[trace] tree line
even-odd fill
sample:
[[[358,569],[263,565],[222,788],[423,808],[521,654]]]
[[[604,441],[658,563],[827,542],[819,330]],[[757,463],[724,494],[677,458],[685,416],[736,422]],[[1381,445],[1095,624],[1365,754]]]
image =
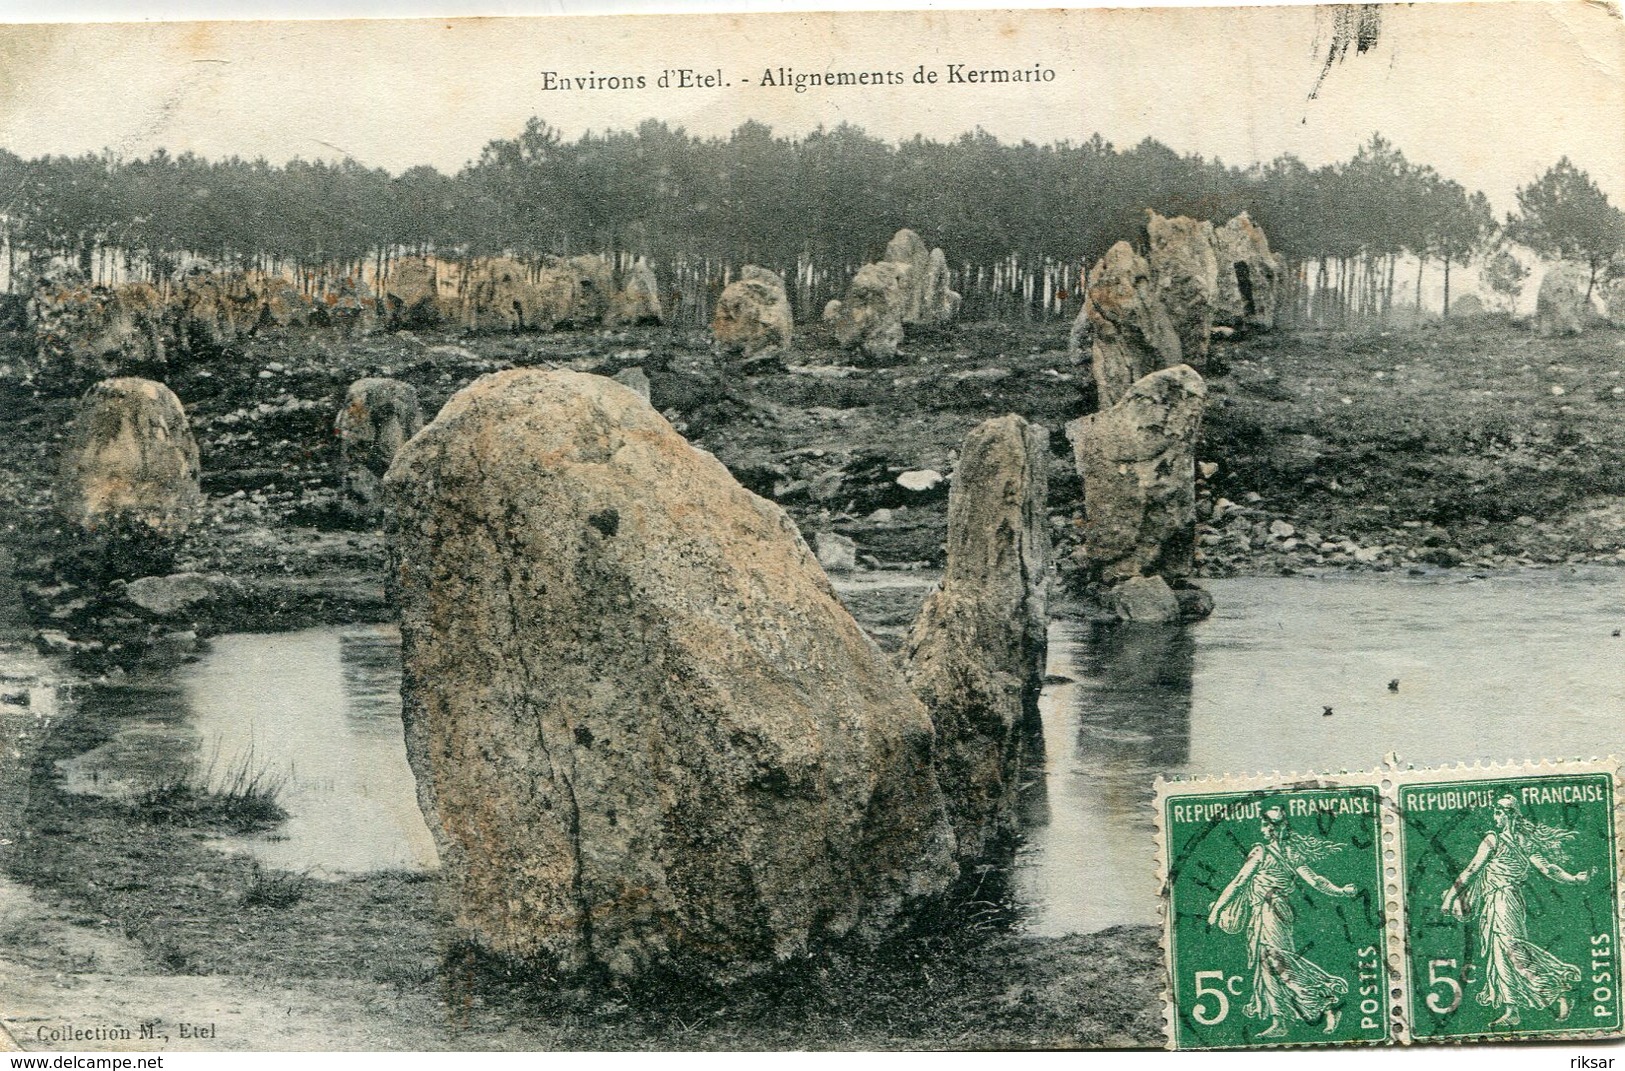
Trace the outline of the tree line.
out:
[[[452,175],[421,165],[396,175],[356,163],[214,159],[162,151],[128,161],[110,152],[28,159],[0,150],[0,220],[13,255],[59,257],[86,267],[111,250],[129,270],[158,277],[192,255],[227,265],[321,272],[351,269],[407,253],[457,257],[615,252],[725,263],[855,265],[876,257],[893,231],[907,225],[947,252],[953,265],[1091,263],[1116,241],[1142,239],[1147,209],[1222,221],[1245,209],[1265,229],[1275,251],[1342,287],[1362,278],[1364,299],[1392,303],[1395,259],[1407,253],[1448,272],[1494,240],[1517,240],[1548,256],[1580,260],[1597,279],[1625,249],[1625,216],[1566,158],[1518,193],[1519,212],[1498,223],[1483,193],[1469,191],[1375,135],[1348,161],[1312,168],[1291,155],[1244,167],[1178,153],[1150,138],[1123,150],[1097,135],[1081,143],[1007,144],[980,130],[944,142],[921,137],[890,144],[848,124],[790,139],[749,121],[725,137],[702,138],[652,119],[629,131],[590,132],[572,141],[534,117],[516,138],[491,140],[477,159]]]

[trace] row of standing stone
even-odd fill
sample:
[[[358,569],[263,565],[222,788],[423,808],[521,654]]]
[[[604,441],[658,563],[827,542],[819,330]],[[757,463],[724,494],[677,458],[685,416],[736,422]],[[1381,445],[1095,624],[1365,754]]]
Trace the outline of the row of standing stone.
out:
[[[1071,331],[1070,352],[1080,364],[1087,354],[1099,410],[1069,423],[1066,430],[1084,486],[1084,536],[1072,563],[1092,593],[1125,620],[1156,623],[1206,616],[1212,602],[1190,581],[1195,565],[1195,447],[1208,391],[1203,377],[1214,331],[1269,330],[1274,325],[1282,268],[1262,230],[1244,212],[1220,227],[1185,217],[1165,218],[1152,211],[1148,219],[1149,257],[1140,256],[1127,242],[1116,243],[1088,274],[1084,305]]]
[[[850,281],[844,298],[827,302],[822,315],[841,345],[875,360],[896,357],[906,327],[944,323],[956,316],[962,297],[950,288],[948,262],[942,249],[930,249],[917,233],[904,227],[892,237],[881,260],[862,266]],[[712,320],[713,337],[721,350],[749,358],[791,346],[795,320],[784,282],[778,274],[755,265],[746,265],[719,297]]]

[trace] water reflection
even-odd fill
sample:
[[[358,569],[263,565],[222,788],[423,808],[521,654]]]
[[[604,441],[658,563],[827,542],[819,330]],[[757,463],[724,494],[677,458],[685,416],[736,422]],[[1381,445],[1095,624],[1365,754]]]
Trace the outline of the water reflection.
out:
[[[1625,640],[1614,634],[1625,622],[1625,572],[1600,568],[1503,575],[1477,581],[1452,575],[1421,578],[1235,579],[1211,584],[1219,609],[1211,620],[1187,629],[1094,629],[1060,622],[1051,629],[1050,673],[1072,679],[1046,688],[1042,702],[1047,761],[1029,774],[1028,829],[1013,884],[1030,931],[1054,934],[1157,921],[1150,804],[1155,776],[1373,768],[1391,750],[1416,764],[1605,755],[1625,749]]]
[[[391,869],[424,869],[437,865],[434,848],[416,803],[414,783],[405,759],[399,708],[400,676],[398,632],[384,626],[355,626],[270,635],[236,635],[219,638],[210,656],[177,672],[168,683],[98,688],[85,699],[92,716],[104,718],[117,730],[105,745],[61,764],[69,790],[126,795],[180,776],[202,777],[218,787],[242,768],[283,782],[279,801],[290,817],[267,834],[217,839],[217,847],[251,853],[268,865],[320,875]]]

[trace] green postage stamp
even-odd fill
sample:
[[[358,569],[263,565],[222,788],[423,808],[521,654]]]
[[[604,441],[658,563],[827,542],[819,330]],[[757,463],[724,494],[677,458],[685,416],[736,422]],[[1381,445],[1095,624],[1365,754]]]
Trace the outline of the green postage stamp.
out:
[[[1399,858],[1404,890],[1401,912],[1409,1033],[1416,1041],[1503,1037],[1542,1039],[1617,1035],[1621,1030],[1616,772],[1610,764],[1566,764],[1395,772]]]
[[[1171,1048],[1198,1049],[1503,1039],[1554,1040],[1622,1035],[1617,766],[1611,760],[1422,770],[1400,769],[1297,779],[1227,778],[1158,784],[1156,807],[1158,863],[1165,925],[1166,1027]]]
[[[1289,784],[1234,780],[1160,783],[1157,804],[1169,987],[1167,1011],[1171,1045],[1181,1049],[1246,1048],[1279,1045],[1378,1043],[1393,1038],[1387,961],[1388,911],[1383,882],[1380,785],[1376,777],[1319,779]]]

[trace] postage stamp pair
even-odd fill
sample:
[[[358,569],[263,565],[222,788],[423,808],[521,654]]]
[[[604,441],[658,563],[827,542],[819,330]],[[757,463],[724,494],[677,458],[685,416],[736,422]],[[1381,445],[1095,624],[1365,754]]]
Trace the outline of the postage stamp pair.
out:
[[[1158,855],[1168,979],[1166,1020],[1171,1048],[1238,1049],[1291,1045],[1607,1037],[1621,1034],[1618,764],[1611,760],[1411,770],[1394,766],[1373,772],[1292,779],[1232,778],[1158,783]]]

